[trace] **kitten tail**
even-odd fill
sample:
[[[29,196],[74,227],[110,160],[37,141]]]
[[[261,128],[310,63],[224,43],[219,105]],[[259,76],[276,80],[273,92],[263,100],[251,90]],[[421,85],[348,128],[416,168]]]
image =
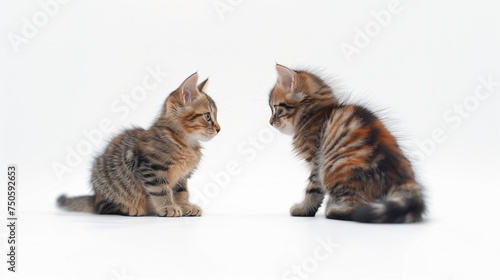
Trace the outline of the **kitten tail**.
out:
[[[61,208],[67,211],[75,211],[93,213],[94,211],[94,202],[95,196],[84,196],[72,197],[68,197],[65,195],[61,195],[57,200],[57,205]]]
[[[420,194],[416,193],[406,193],[390,196],[387,198],[368,204],[368,205],[355,208],[350,214],[350,218],[355,221],[366,223],[405,223],[420,222],[422,219],[422,215],[426,212],[424,201]]]

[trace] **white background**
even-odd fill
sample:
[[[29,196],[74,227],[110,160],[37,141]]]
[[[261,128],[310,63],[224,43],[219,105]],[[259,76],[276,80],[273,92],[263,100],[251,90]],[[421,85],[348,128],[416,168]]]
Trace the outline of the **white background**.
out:
[[[500,3],[495,1],[402,1],[382,26],[375,21],[376,14],[388,9],[389,1],[372,1],[362,4],[356,1],[93,1],[60,3],[44,25],[44,11],[38,1],[0,1],[0,58],[1,170],[13,163],[18,166],[18,273],[6,272],[7,228],[1,225],[0,268],[2,279],[224,279],[500,279],[499,209],[500,128],[500,85],[486,91],[479,78],[500,81]],[[353,100],[380,112],[413,161],[428,192],[429,213],[423,223],[407,225],[369,225],[325,219],[323,207],[314,218],[290,218],[289,207],[302,199],[308,175],[305,165],[291,154],[290,138],[273,131],[268,122],[270,114],[266,96],[276,80],[275,63],[314,70],[330,80],[344,100]],[[84,133],[97,134],[101,121],[111,121],[114,131],[103,133],[106,141],[122,129],[134,126],[148,127],[157,115],[165,98],[188,76],[197,70],[201,78],[211,77],[206,91],[217,101],[222,132],[205,146],[203,162],[190,183],[192,199],[204,207],[202,218],[136,218],[61,212],[55,206],[55,198],[62,193],[77,195],[89,194],[89,170],[93,157],[105,147],[105,140],[91,144]],[[148,67],[169,74],[123,114],[122,96],[129,97],[148,75]],[[347,57],[340,46],[359,47],[357,53]],[[2,187],[0,210],[4,218],[6,191]],[[25,19],[40,26],[23,35],[27,25]],[[231,8],[219,13],[213,5],[223,3]],[[58,176],[53,166],[65,165],[65,172]],[[361,45],[360,32],[372,34]],[[70,152],[83,149],[79,161]],[[479,99],[474,95],[477,90],[490,96]],[[465,105],[464,116],[453,110]],[[13,38],[25,38],[20,44],[11,43]],[[326,249],[320,244],[333,243]]]

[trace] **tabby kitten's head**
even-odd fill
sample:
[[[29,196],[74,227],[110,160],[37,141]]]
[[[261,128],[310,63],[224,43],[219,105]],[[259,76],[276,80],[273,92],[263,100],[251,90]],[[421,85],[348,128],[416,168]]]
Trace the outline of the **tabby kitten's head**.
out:
[[[320,105],[325,102],[332,103],[338,103],[338,100],[333,96],[331,88],[317,76],[304,71],[295,71],[281,65],[276,64],[276,69],[278,73],[278,79],[275,86],[271,91],[269,98],[269,104],[272,111],[272,115],[270,119],[270,124],[285,134],[293,135],[298,121],[305,106],[312,105]]]
[[[181,135],[187,135],[190,142],[205,141],[210,140],[217,135],[221,128],[217,120],[217,108],[215,103],[212,98],[203,91],[207,83],[208,79],[197,85],[198,78],[198,74],[194,73],[184,81],[180,87],[169,95],[166,101],[162,114],[170,122],[174,124],[175,133]]]

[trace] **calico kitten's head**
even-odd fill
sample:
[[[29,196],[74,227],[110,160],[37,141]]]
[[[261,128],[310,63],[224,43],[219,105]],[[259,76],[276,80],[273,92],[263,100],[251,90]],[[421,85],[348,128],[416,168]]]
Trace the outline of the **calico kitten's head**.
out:
[[[270,119],[270,124],[282,132],[290,135],[294,134],[296,124],[300,116],[302,110],[305,106],[325,101],[334,102],[339,102],[333,95],[330,87],[316,75],[303,71],[295,71],[281,65],[276,65],[276,69],[278,73],[278,79],[276,85],[271,91],[269,98],[269,104],[272,111],[272,115]]]
[[[181,86],[168,97],[162,114],[170,121],[175,123],[176,134],[182,132],[186,134],[191,141],[207,141],[212,139],[219,132],[221,128],[217,121],[217,108],[215,103],[212,98],[203,91],[207,83],[208,79],[197,85],[198,78],[198,74],[194,73],[183,82]]]

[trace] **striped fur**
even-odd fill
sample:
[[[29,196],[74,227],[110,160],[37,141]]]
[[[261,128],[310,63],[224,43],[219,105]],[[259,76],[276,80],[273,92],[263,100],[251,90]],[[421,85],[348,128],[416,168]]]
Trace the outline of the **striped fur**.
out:
[[[341,104],[335,96],[331,88],[318,77],[308,72],[292,70],[277,64],[278,80],[270,94],[269,103],[273,112],[269,123],[284,133],[293,134],[293,147],[297,154],[309,163],[311,171],[304,201],[293,206],[290,211],[292,216],[314,216],[321,205],[327,193],[326,218],[372,223],[400,223],[421,221],[425,208],[421,185],[415,179],[411,164],[403,154],[395,139],[377,117],[363,106]]]
[[[93,165],[91,181],[95,195],[70,198],[62,195],[58,200],[59,207],[71,211],[91,212],[99,214],[115,214],[133,216],[155,215],[172,217],[185,216],[201,216],[202,210],[197,206],[189,203],[188,197],[187,180],[196,168],[202,156],[200,142],[210,140],[221,130],[217,120],[217,108],[214,102],[203,90],[207,80],[197,86],[198,75],[195,73],[185,80],[180,87],[167,97],[160,116],[148,130],[138,128],[127,130],[115,137],[108,145],[104,153],[97,157]]]

